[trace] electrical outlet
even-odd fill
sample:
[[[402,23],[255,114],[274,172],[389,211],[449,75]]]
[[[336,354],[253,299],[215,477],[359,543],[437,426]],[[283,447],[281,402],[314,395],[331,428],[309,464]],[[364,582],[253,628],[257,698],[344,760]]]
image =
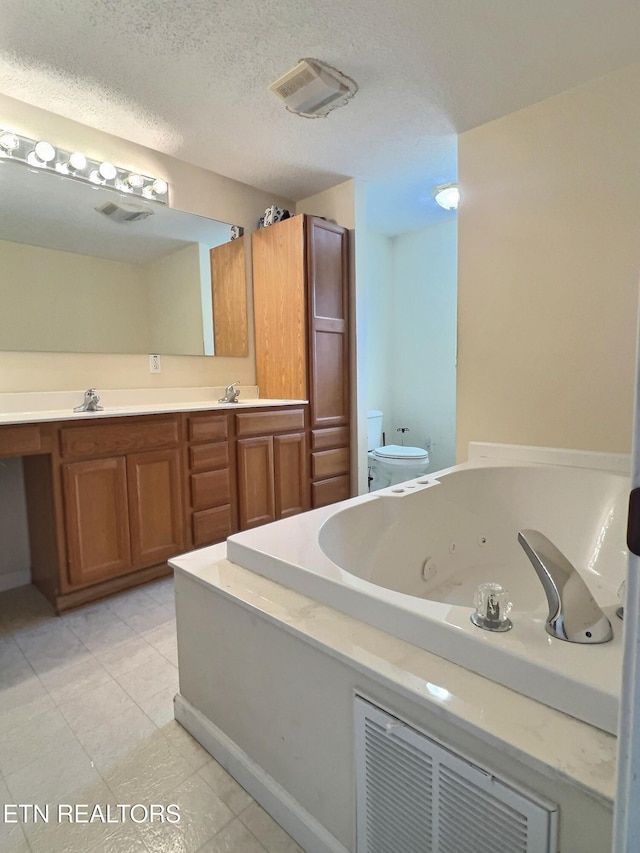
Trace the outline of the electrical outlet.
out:
[[[150,373],[161,373],[161,359],[159,354],[149,354],[149,367]]]

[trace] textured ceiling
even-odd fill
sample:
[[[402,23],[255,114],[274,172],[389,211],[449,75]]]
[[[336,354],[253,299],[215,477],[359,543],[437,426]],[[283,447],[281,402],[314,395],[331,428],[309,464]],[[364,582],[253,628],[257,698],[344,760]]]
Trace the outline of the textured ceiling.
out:
[[[640,4],[635,0],[457,0],[378,0],[305,2],[301,0],[189,0],[97,0],[2,0],[0,34],[0,92],[296,201],[351,177],[374,183],[376,206],[395,205],[424,208],[434,185],[456,177],[456,134],[640,59]],[[353,100],[324,119],[307,120],[289,113],[267,87],[304,57],[318,57],[356,80],[360,90]]]

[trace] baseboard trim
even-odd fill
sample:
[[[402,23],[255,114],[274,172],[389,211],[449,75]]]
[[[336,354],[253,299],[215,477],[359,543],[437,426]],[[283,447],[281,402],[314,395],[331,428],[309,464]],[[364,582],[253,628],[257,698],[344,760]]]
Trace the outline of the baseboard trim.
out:
[[[330,833],[296,800],[215,725],[181,695],[177,694],[174,699],[175,718],[295,840],[308,853],[350,853],[347,849]]]
[[[2,592],[19,587],[31,584],[31,573],[29,568],[15,571],[0,574],[0,592]]]

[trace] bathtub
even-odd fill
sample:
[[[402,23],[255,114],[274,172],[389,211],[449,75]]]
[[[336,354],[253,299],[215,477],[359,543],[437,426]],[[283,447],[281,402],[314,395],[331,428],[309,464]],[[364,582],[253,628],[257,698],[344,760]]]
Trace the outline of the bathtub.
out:
[[[554,708],[614,734],[617,729],[622,653],[622,621],[615,615],[620,603],[617,593],[626,572],[626,517],[629,487],[629,457],[615,455],[493,445],[472,445],[469,462],[396,486],[231,536],[227,543],[227,559]],[[614,640],[600,645],[580,645],[555,639],[544,631],[548,609],[542,586],[516,537],[523,527],[542,531],[575,565],[613,626]],[[479,583],[499,582],[510,591],[512,630],[493,634],[472,625],[473,595]]]

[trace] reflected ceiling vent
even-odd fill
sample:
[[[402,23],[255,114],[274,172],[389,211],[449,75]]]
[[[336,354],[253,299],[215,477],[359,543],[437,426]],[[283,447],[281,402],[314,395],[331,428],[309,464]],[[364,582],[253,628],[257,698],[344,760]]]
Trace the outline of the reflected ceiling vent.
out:
[[[358,90],[357,84],[349,77],[331,66],[316,59],[304,58],[296,66],[269,86],[270,90],[283,100],[288,111],[307,118],[323,117],[338,107],[346,105]]]
[[[120,204],[113,202],[108,202],[103,205],[95,209],[115,222],[122,223],[129,223],[141,220],[153,215],[153,211],[147,208],[130,205]]]

